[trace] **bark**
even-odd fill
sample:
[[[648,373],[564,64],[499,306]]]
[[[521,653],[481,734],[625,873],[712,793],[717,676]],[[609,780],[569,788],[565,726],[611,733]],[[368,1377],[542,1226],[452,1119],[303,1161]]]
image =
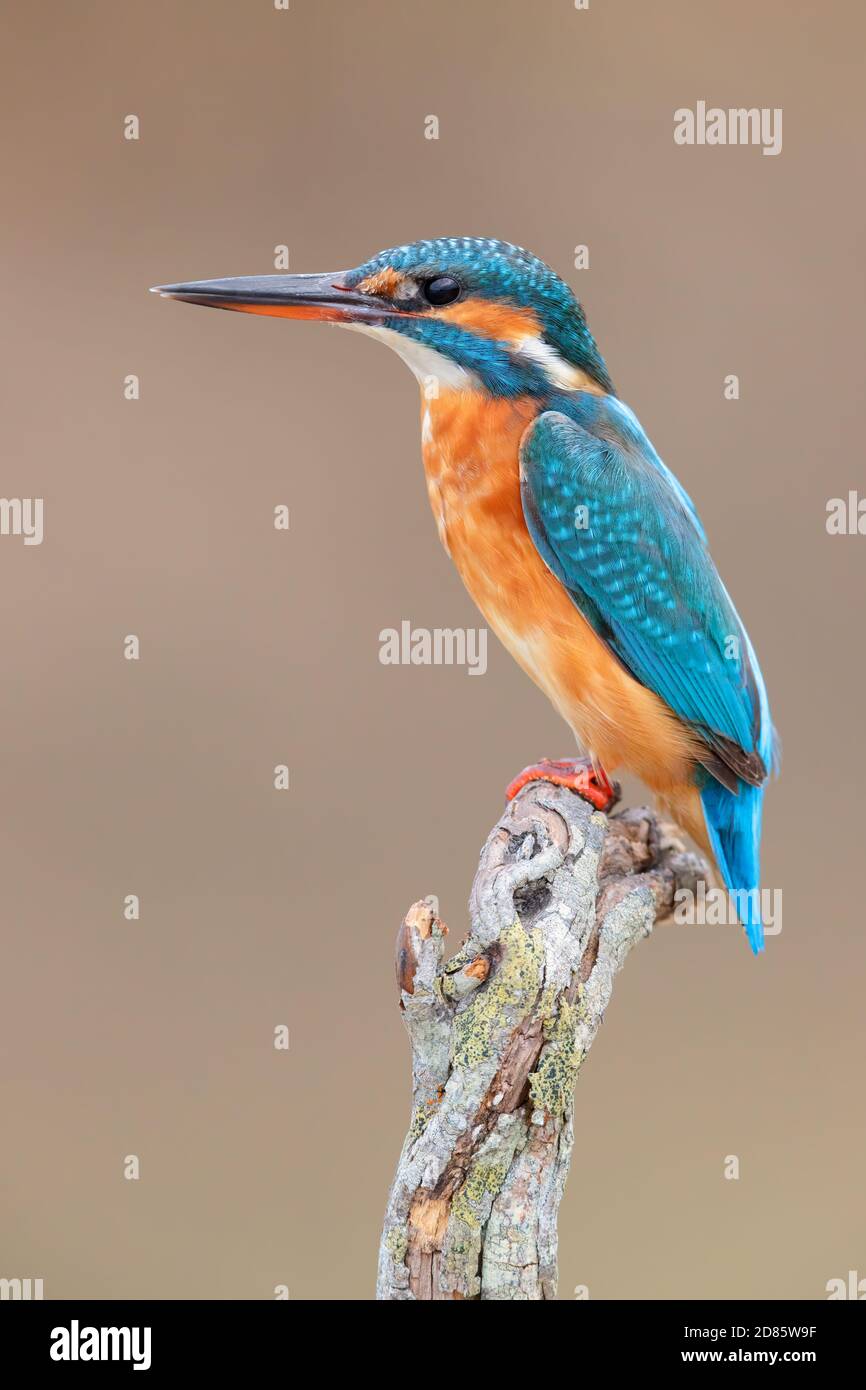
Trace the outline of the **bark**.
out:
[[[671,911],[677,888],[694,888],[707,869],[648,808],[632,809],[608,818],[570,790],[535,781],[509,803],[484,846],[470,897],[470,932],[456,954],[445,961],[445,928],[434,897],[411,906],[397,936],[397,977],[400,1005],[412,1047],[413,1100],[411,1121],[389,1197],[380,1247],[377,1289],[378,1299],[547,1299],[556,1297],[558,1211],[573,1147],[573,1086],[602,1020],[616,976],[631,948]]]

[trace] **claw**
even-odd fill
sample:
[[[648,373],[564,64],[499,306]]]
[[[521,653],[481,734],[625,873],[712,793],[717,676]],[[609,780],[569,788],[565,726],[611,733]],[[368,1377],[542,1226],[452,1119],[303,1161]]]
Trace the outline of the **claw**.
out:
[[[545,758],[523,770],[506,788],[506,800],[512,800],[522,788],[533,781],[545,781],[575,791],[600,811],[606,811],[618,800],[619,790],[608,778],[602,769],[595,767],[589,759],[573,759],[553,760]]]

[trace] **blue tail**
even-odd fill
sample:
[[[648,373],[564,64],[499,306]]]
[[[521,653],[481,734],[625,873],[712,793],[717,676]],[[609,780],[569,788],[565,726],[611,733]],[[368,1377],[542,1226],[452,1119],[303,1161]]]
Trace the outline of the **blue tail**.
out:
[[[710,840],[719,868],[729,892],[737,895],[734,900],[753,952],[757,955],[764,947],[760,884],[760,845],[763,795],[764,789],[740,782],[737,796],[714,780],[709,780],[700,793]]]

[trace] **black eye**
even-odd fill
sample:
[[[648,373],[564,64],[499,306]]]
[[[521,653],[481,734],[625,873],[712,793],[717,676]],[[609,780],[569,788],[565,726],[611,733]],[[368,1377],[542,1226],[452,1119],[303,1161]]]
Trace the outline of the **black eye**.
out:
[[[422,285],[422,293],[429,304],[439,307],[452,303],[458,298],[461,292],[461,287],[457,280],[447,275],[433,277]]]

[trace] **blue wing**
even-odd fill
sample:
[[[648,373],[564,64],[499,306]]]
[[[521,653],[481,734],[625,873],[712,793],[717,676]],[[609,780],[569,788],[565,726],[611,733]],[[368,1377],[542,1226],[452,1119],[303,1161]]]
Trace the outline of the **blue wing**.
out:
[[[547,564],[611,650],[635,678],[658,695],[697,735],[707,747],[706,768],[734,793],[740,781],[757,786],[765,779],[772,751],[772,730],[763,683],[749,640],[712,561],[698,516],[682,487],[660,461],[633,416],[619,402],[608,400],[605,415],[583,423],[557,411],[544,412],[527,430],[521,443],[521,482],[524,513],[533,541]]]
[[[690,499],[656,454],[631,412],[614,398],[565,397],[562,412],[546,411],[528,428],[521,443],[521,485],[524,513],[533,541],[578,608],[634,678],[653,691],[701,738],[706,772],[697,779],[709,841],[755,953],[764,945],[760,895],[760,852],[763,782],[774,755],[774,736],[766,692],[752,646],[709,555],[705,535]]]

